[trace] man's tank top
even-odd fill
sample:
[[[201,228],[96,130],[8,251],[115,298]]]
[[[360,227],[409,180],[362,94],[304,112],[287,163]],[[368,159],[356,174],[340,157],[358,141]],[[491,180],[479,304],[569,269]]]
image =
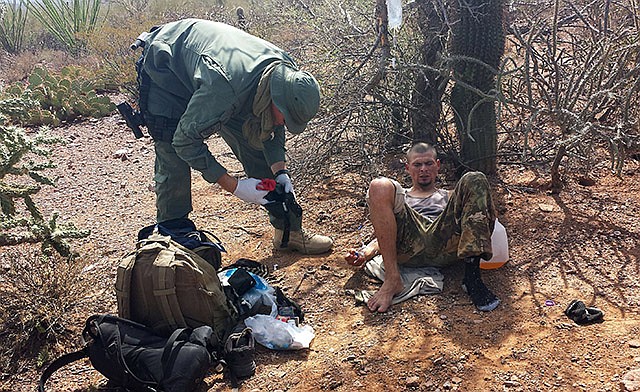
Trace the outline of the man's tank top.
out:
[[[449,193],[447,190],[437,189],[431,196],[424,198],[410,196],[407,192],[405,195],[405,200],[408,205],[422,215],[428,218],[432,221],[436,219],[444,209],[449,199]]]

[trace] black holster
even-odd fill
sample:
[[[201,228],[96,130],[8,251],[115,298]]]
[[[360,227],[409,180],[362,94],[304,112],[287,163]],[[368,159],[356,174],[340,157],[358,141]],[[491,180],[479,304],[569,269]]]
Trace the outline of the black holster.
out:
[[[148,102],[151,84],[151,80],[149,76],[143,69],[144,52],[136,62],[137,80],[139,91],[139,107],[149,134],[155,141],[161,141],[171,143],[177,127],[179,120],[162,116],[153,115],[148,110]]]
[[[290,231],[290,227],[289,212],[293,213],[296,217],[302,217],[302,209],[295,199],[294,195],[291,193],[285,193],[282,184],[277,184],[275,190],[269,192],[265,197],[265,199],[273,202],[263,205],[269,212],[277,218],[282,219],[284,222],[283,235],[280,247],[285,248],[288,246]]]

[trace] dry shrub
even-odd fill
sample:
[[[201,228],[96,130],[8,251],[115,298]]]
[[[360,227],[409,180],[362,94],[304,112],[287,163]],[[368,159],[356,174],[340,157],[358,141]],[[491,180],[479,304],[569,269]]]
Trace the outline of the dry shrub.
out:
[[[147,30],[158,22],[150,21],[130,20],[121,20],[118,26],[112,25],[104,26],[99,33],[94,33],[87,38],[88,48],[93,57],[97,59],[97,70],[95,77],[106,90],[113,91],[125,91],[136,96],[136,81],[135,62],[142,52],[139,48],[135,53],[129,47],[142,31]]]
[[[27,363],[35,361],[35,365],[39,367],[49,360],[49,352],[54,351],[59,340],[66,338],[67,326],[73,321],[72,313],[90,291],[90,283],[85,279],[82,271],[84,263],[72,258],[66,259],[56,255],[45,256],[34,246],[20,246],[13,248],[4,248],[0,261],[2,272],[0,276],[0,344],[1,349],[0,356],[0,379],[15,374]]]
[[[98,64],[94,58],[88,57],[75,58],[65,51],[47,49],[33,52],[27,51],[14,55],[4,55],[0,56],[0,79],[8,85],[14,82],[26,80],[35,67],[44,68],[51,72],[55,72],[59,71],[66,66],[75,65],[86,70],[86,75],[94,75]]]

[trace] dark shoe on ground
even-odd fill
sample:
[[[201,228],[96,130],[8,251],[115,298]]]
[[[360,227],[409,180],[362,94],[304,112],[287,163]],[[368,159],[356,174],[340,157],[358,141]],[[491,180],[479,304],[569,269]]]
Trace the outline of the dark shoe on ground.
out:
[[[568,317],[578,324],[583,325],[595,323],[600,322],[603,320],[604,313],[600,309],[593,307],[586,307],[583,301],[576,300],[572,300],[567,307],[564,313]]]
[[[273,241],[274,248],[284,250],[288,250],[297,251],[304,254],[321,254],[330,251],[333,245],[333,240],[329,237],[317,234],[311,234],[307,233],[303,230],[299,231],[290,231],[288,246],[284,248],[281,247],[283,235],[284,234],[283,230],[275,229]]]
[[[256,366],[254,359],[255,351],[255,341],[251,329],[246,327],[242,321],[233,331],[226,340],[224,347],[224,359],[233,378],[239,380],[249,378],[255,374]]]
[[[470,297],[477,309],[484,312],[488,312],[494,310],[499,305],[500,301],[486,286],[481,279],[476,279],[470,282],[463,281],[462,288]]]

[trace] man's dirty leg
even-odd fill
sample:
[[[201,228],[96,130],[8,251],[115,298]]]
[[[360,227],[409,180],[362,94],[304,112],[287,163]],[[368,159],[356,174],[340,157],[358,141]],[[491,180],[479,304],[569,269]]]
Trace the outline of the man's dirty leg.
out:
[[[384,282],[380,290],[369,299],[368,306],[371,311],[386,312],[390,306],[394,295],[402,291],[404,287],[401,279],[397,261],[397,250],[396,246],[397,230],[397,225],[393,211],[395,196],[395,186],[387,179],[377,179],[372,181],[369,191],[369,203],[371,214],[370,219],[374,228],[375,234],[378,241],[380,253],[382,255],[385,272],[385,277]]]

